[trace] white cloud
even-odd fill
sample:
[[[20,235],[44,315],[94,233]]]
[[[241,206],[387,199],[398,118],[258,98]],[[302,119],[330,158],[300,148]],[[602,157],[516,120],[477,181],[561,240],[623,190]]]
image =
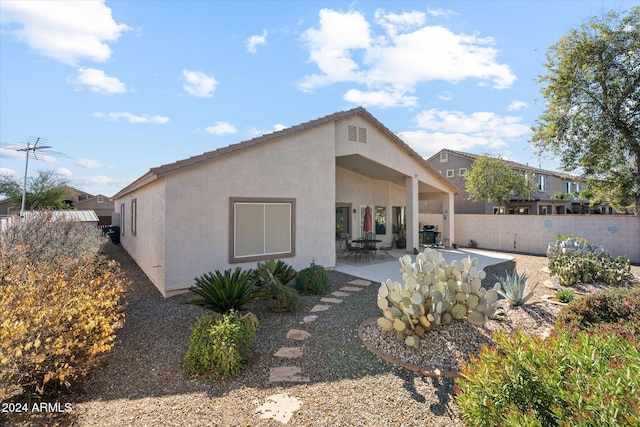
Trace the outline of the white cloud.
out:
[[[324,85],[337,82],[346,82],[359,81],[364,82],[363,77],[359,73],[359,66],[351,57],[351,51],[358,49],[368,49],[371,43],[370,34],[370,25],[362,14],[354,11],[343,13],[327,9],[323,9],[319,11],[320,25],[319,29],[311,28],[305,31],[302,37],[309,50],[310,60],[318,66],[322,74],[316,74],[304,77],[303,81],[299,83],[299,88],[304,91],[309,91]]]
[[[216,125],[207,127],[203,130],[207,133],[216,135],[233,134],[237,133],[237,129],[234,126],[227,122],[219,121],[214,124]]]
[[[402,92],[378,91],[363,92],[356,89],[348,90],[343,97],[345,101],[365,107],[372,106],[384,107],[403,106],[413,106],[417,105],[418,97],[407,96]]]
[[[131,113],[127,112],[113,112],[106,114],[100,112],[96,112],[92,115],[96,118],[106,119],[110,121],[116,121],[122,118],[126,120],[130,123],[136,124],[145,123],[160,124],[164,124],[170,121],[168,117],[156,115],[157,116],[145,115],[135,115]]]
[[[250,53],[256,53],[256,50],[257,46],[261,46],[266,44],[266,43],[268,32],[267,30],[263,30],[262,34],[260,35],[252,35],[247,41],[247,51]]]
[[[2,23],[16,23],[20,25],[18,29],[9,28],[2,30],[6,33],[12,35],[29,46],[34,52],[70,65],[75,65],[81,60],[103,62],[110,58],[112,51],[108,44],[117,40],[123,32],[130,29],[124,24],[119,24],[113,19],[111,9],[105,5],[103,1],[80,1],[76,2],[64,1],[4,1],[0,2]]]
[[[77,77],[68,81],[73,84],[88,86],[92,92],[108,95],[119,94],[125,93],[127,90],[125,84],[115,77],[107,76],[104,71],[92,68],[79,68]]]
[[[81,167],[86,168],[94,169],[103,167],[102,166],[102,164],[98,161],[86,158],[80,158],[75,161],[75,164]]]
[[[275,124],[273,129],[275,130],[273,131],[278,131],[283,130],[287,128],[288,128],[288,126],[281,124],[277,123],[279,124]]]
[[[528,104],[522,101],[514,101],[510,103],[508,107],[507,106],[508,111],[516,111],[529,106],[528,105]]]
[[[318,67],[319,73],[304,76],[297,86],[301,91],[311,91],[319,87],[335,83],[349,83],[367,86],[367,90],[353,89],[348,90],[350,99],[362,99],[366,93],[371,103],[379,100],[381,106],[398,105],[415,105],[413,101],[406,103],[405,94],[414,92],[415,86],[421,83],[438,80],[454,83],[468,79],[476,79],[481,84],[491,83],[494,89],[509,88],[516,79],[509,66],[497,60],[498,53],[492,38],[453,32],[445,27],[434,25],[425,25],[426,14],[421,12],[388,13],[382,10],[376,11],[373,26],[367,20],[364,15],[356,11],[341,12],[323,8],[319,14],[319,27],[305,30],[302,38],[309,52],[309,60]],[[440,16],[447,11],[431,11],[426,13]],[[404,100],[392,103],[389,99]],[[389,96],[380,96],[383,91]]]
[[[0,175],[17,177],[17,173],[12,169],[8,168],[0,167]]]
[[[212,97],[214,90],[218,83],[214,77],[208,76],[202,72],[198,71],[186,70],[186,69],[182,71],[183,77],[186,82],[183,86],[183,89],[188,93],[196,97],[205,98]]]
[[[424,157],[429,157],[444,148],[461,151],[476,151],[480,148],[485,149],[489,148],[494,149],[506,146],[507,142],[502,139],[470,135],[462,133],[451,133],[435,132],[431,133],[423,130],[417,131],[407,131],[398,133],[399,137],[410,145],[415,150]]]
[[[66,177],[70,177],[73,175],[71,171],[69,169],[65,168],[60,168],[56,170],[56,174],[60,176]]]
[[[86,185],[101,185],[117,183],[115,179],[105,176],[79,176],[72,179],[76,182],[79,182]]]
[[[514,116],[499,116],[491,112],[476,112],[469,114],[459,111],[452,111],[431,109],[420,113],[415,117],[420,130],[402,132],[398,135],[423,156],[428,157],[445,148],[462,151],[477,152],[483,150],[493,150],[508,146],[512,142],[519,140],[530,132],[530,127],[521,123],[522,118]]]
[[[0,148],[0,156],[3,157],[20,160],[18,159],[25,159],[25,153],[21,151],[17,151],[13,149],[7,148]],[[22,148],[20,147],[15,147],[18,148]]]

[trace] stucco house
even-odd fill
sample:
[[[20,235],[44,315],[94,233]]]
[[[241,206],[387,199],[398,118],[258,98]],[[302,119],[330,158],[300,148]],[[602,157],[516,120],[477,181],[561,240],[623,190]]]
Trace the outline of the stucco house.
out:
[[[454,150],[444,149],[427,159],[427,163],[459,191],[459,195],[455,197],[455,208],[457,214],[494,214],[503,212],[507,214],[525,214],[534,215],[580,213],[613,213],[612,209],[607,206],[598,204],[589,208],[589,201],[577,199],[574,195],[585,188],[579,177],[555,171],[541,169],[525,164],[505,160],[505,163],[515,170],[525,173],[537,182],[537,189],[529,200],[519,200],[515,197],[504,207],[481,200],[475,201],[469,199],[466,191],[464,174],[471,169],[473,163],[478,155]],[[423,213],[442,213],[441,206],[437,204],[429,204],[423,209]]]
[[[362,235],[364,211],[368,205],[375,212],[377,240],[391,241],[394,222],[404,221],[406,226],[407,251],[419,246],[419,203],[442,203],[450,213],[441,230],[446,241],[454,243],[453,200],[457,190],[428,166],[423,158],[363,108],[358,107],[169,164],[153,168],[114,196],[115,211],[120,220],[122,245],[165,297],[185,291],[193,282],[194,277],[210,271],[237,267],[251,268],[264,259],[283,259],[297,269],[305,268],[313,261],[330,269],[336,265],[336,235],[338,231],[349,233],[354,239]]]

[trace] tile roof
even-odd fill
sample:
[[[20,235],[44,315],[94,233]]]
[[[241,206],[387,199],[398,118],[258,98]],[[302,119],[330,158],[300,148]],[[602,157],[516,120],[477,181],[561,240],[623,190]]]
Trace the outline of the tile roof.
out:
[[[428,164],[425,159],[362,107],[357,107],[352,109],[335,113],[277,131],[271,132],[252,139],[237,143],[182,160],[152,168],[144,175],[114,195],[114,199],[121,197],[130,192],[142,187],[158,178],[179,170],[200,164],[209,160],[227,155],[255,145],[267,143],[272,140],[276,140],[284,136],[291,135],[327,123],[358,115],[363,116],[369,120],[394,142],[423,164],[426,168],[433,170]],[[443,178],[434,171],[434,176],[457,194],[457,190]]]
[[[579,179],[579,177],[565,173],[556,171],[547,170],[530,166],[529,165],[511,161],[509,160],[502,160],[514,169],[523,170],[529,171],[541,174],[555,176],[563,178]],[[427,159],[428,162],[438,157],[441,152],[446,152],[451,153],[460,157],[466,158],[472,160],[472,161],[479,157],[480,155],[469,153],[448,149],[443,149],[438,152],[432,156]]]

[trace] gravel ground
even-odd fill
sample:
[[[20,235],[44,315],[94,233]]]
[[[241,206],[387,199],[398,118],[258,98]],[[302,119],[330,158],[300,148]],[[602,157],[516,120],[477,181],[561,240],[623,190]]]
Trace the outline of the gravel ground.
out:
[[[301,295],[297,313],[271,313],[263,300],[250,308],[261,319],[254,356],[245,372],[233,380],[223,381],[187,377],[180,366],[187,347],[189,333],[195,320],[205,312],[200,308],[183,304],[187,295],[164,299],[121,247],[110,246],[109,255],[118,260],[132,282],[126,294],[126,325],[118,333],[117,345],[84,382],[83,392],[60,400],[61,404],[72,403],[72,412],[65,414],[33,414],[10,418],[6,425],[152,426],[279,426],[279,421],[260,418],[256,410],[271,395],[283,393],[298,399],[303,404],[287,425],[294,426],[462,426],[460,415],[454,401],[453,380],[426,377],[383,361],[365,348],[357,337],[357,328],[365,319],[381,316],[375,302],[378,286],[374,284],[345,298],[345,302],[318,314],[318,321],[303,325],[299,324],[321,297]],[[545,301],[525,308],[506,309],[507,322],[488,325],[489,330],[499,327],[526,329],[529,333],[544,334],[552,325],[560,307]],[[541,301],[541,295],[554,293],[541,285],[549,276],[541,271],[547,264],[546,257],[512,254],[516,260],[488,268],[484,286],[493,286],[495,276],[516,265],[519,272],[526,272],[533,284],[539,283],[534,301]],[[461,333],[469,333],[469,327],[441,332],[447,349],[431,353],[453,355],[442,362],[453,366],[479,348],[466,349],[455,343]],[[300,366],[304,375],[311,377],[308,384],[268,383],[269,369],[278,366]],[[271,356],[279,349],[287,346],[303,346],[304,356],[292,361]],[[354,278],[337,272],[329,272],[330,292],[335,291]],[[286,332],[293,328],[305,329],[312,337],[301,343],[286,339]],[[489,331],[476,332],[475,338],[483,342],[490,342]],[[640,267],[633,267],[634,274],[640,279]],[[429,358],[421,363],[436,363]]]

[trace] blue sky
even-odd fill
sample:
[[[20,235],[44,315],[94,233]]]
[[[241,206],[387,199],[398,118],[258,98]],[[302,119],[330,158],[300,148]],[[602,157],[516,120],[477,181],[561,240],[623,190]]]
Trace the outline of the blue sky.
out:
[[[23,176],[24,154],[6,148],[34,137],[44,137],[53,150],[66,154],[69,158],[43,156],[29,163],[30,175],[44,169],[57,171],[75,186],[93,194],[112,195],[151,168],[361,105],[426,158],[445,147],[473,153],[490,152],[520,162],[555,170],[557,160],[538,157],[529,142],[531,126],[544,108],[536,78],[543,73],[547,48],[590,17],[611,10],[626,11],[640,1],[349,1],[235,1],[141,1],[73,2],[0,0],[0,173]]]

